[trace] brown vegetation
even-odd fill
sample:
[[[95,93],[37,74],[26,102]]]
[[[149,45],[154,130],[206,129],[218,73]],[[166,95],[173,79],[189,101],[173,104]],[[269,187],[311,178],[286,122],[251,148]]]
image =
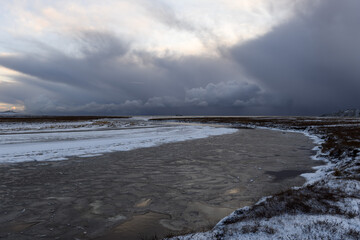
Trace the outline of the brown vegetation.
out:
[[[214,235],[214,239],[221,239],[228,225],[240,222],[246,223],[239,229],[242,234],[251,234],[259,232],[263,232],[267,234],[275,234],[277,230],[258,224],[261,219],[268,219],[286,214],[291,215],[303,214],[308,215],[332,215],[341,216],[344,220],[349,219],[359,218],[359,212],[351,208],[344,207],[347,199],[360,199],[360,193],[356,190],[358,185],[357,181],[360,181],[360,160],[359,156],[360,142],[360,119],[335,117],[329,118],[321,117],[202,117],[200,118],[182,118],[154,119],[160,120],[217,124],[238,128],[245,127],[263,127],[287,130],[294,130],[307,131],[311,134],[315,134],[324,140],[320,147],[321,152],[320,156],[325,158],[333,164],[333,167],[327,169],[323,178],[311,184],[307,184],[300,188],[290,189],[270,197],[264,201],[250,207],[237,210],[230,216],[224,219],[221,226],[217,226],[224,231],[218,231],[220,235]],[[346,232],[342,233],[338,223],[328,220],[319,220],[316,222],[305,223],[300,226],[305,236],[318,236],[318,232],[325,233],[324,238],[338,234],[342,235],[346,239],[359,239],[360,233],[355,226],[350,227]],[[297,238],[289,234],[289,239]]]
[[[322,145],[322,152],[329,152],[331,157],[338,158],[349,156],[356,157],[359,151],[360,145],[360,119],[353,118],[327,117],[195,117],[193,118],[189,117],[187,118],[164,118],[152,119],[159,121],[170,121],[193,122],[211,124],[220,124],[238,128],[245,127],[269,127],[282,129],[301,130],[307,130],[311,133],[323,136],[325,141]]]

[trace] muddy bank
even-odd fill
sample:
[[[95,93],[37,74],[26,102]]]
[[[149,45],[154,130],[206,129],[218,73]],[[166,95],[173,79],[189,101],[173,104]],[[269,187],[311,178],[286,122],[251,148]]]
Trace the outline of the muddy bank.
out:
[[[1,203],[0,208],[0,238],[9,239],[138,239],[156,234],[161,237],[169,233],[177,233],[202,230],[212,225],[235,209],[254,203],[263,196],[273,194],[296,185],[302,185],[304,181],[298,174],[311,171],[311,167],[318,163],[310,160],[313,145],[310,140],[301,134],[287,133],[265,130],[254,130],[240,129],[237,133],[184,142],[167,144],[157,147],[112,153],[92,158],[74,158],[65,161],[51,162],[31,162],[8,165],[0,165],[0,174],[2,178],[0,188]]]

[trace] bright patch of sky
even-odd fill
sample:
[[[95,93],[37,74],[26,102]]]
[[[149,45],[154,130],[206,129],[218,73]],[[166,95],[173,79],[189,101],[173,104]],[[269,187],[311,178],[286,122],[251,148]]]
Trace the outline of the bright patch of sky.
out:
[[[23,40],[33,43],[35,41],[45,42],[52,47],[66,51],[70,54],[76,53],[76,47],[72,43],[78,31],[87,30],[96,30],[113,32],[132,43],[132,48],[161,53],[168,52],[180,54],[200,54],[212,52],[217,46],[235,44],[240,40],[245,41],[265,33],[277,24],[291,16],[294,2],[289,0],[270,1],[264,0],[223,1],[213,0],[187,0],[181,1],[169,0],[165,1],[157,0],[131,0],[115,1],[111,0],[99,1],[92,0],[84,1],[50,1],[40,0],[32,1],[21,0],[17,1],[7,1],[1,4],[0,8],[1,14],[0,40],[4,43],[0,51],[5,52],[21,49],[25,52],[27,47]],[[21,42],[15,41],[20,38]]]

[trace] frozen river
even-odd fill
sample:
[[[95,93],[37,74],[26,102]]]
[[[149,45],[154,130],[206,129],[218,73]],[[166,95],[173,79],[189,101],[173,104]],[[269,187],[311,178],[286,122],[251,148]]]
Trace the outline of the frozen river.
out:
[[[72,156],[89,157],[109,152],[120,151],[127,151],[140,148],[157,146],[166,143],[205,138],[211,136],[233,133],[237,130],[229,128],[204,126],[198,125],[173,125],[156,123],[149,121],[145,118],[136,118],[132,119],[102,119],[90,121],[58,122],[0,122],[0,163],[31,161],[35,161],[64,160]]]
[[[304,183],[304,179],[298,175],[310,171],[315,162],[311,160],[313,142],[302,134],[255,129],[235,129],[202,125],[155,124],[145,119],[104,119],[85,122],[59,123],[17,123],[4,125],[1,134],[1,154],[0,174],[2,178],[0,186],[0,238],[9,239],[98,239],[103,240],[151,238],[155,234],[160,237],[170,233],[178,234],[189,231],[199,231],[207,229],[237,208],[253,204],[261,198]],[[64,161],[41,161],[57,159],[68,159]]]

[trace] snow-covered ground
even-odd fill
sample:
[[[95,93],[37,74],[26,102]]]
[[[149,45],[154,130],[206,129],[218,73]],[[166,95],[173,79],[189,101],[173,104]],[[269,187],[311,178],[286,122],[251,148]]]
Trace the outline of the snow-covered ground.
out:
[[[167,125],[149,122],[142,118],[137,118],[128,120],[120,119],[109,119],[81,122],[55,122],[31,123],[27,122],[15,123],[0,123],[0,163],[9,163],[27,161],[31,161],[64,160],[71,156],[77,156],[86,157],[114,151],[126,151],[138,148],[150,147],[162,144],[187,140],[205,138],[211,136],[234,133],[236,129],[204,126]]]
[[[55,132],[74,131],[88,130],[129,128],[129,127],[136,128],[150,126],[156,126],[148,122],[146,118],[117,119],[102,119],[83,121],[47,121],[41,122],[37,121],[33,122],[29,121],[19,122],[16,121],[12,122],[0,122],[0,134],[23,133]]]
[[[303,174],[307,181],[302,187],[295,187],[284,192],[261,199],[257,204],[239,209],[223,219],[211,231],[190,234],[171,238],[171,239],[182,240],[235,239],[239,240],[246,239],[360,239],[360,184],[359,180],[360,164],[360,156],[352,157],[345,156],[340,159],[335,159],[328,153],[322,151],[321,147],[325,140],[326,136],[306,130],[287,130],[271,127],[260,127],[279,131],[301,132],[312,139],[317,146],[313,149],[317,152],[312,158],[323,161],[327,164],[316,168],[317,172]],[[246,125],[253,127],[259,127],[254,125]]]

